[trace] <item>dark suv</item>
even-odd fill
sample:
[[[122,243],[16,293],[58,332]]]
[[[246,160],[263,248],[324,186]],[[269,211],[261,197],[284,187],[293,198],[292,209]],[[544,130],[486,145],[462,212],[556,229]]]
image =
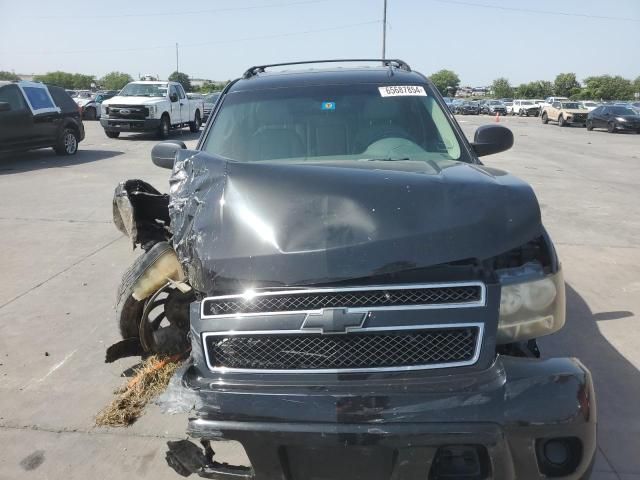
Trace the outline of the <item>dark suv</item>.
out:
[[[400,60],[387,60],[379,67],[270,73],[271,68],[287,64],[254,67],[226,87],[194,152],[178,142],[157,144],[153,152],[154,164],[174,169],[166,197],[137,180],[123,183],[131,201],[126,218],[135,218],[134,235],[152,256],[155,241],[164,254],[173,247],[183,269],[175,278],[188,284],[164,312],[191,342],[191,361],[181,374],[180,406],[194,409],[187,433],[204,441],[205,451],[188,442],[169,442],[168,462],[182,474],[196,473],[208,478],[279,479],[517,479],[588,478],[596,446],[596,415],[591,373],[574,357],[542,359],[535,340],[563,328],[565,320],[565,289],[559,258],[542,222],[537,198],[529,185],[506,172],[484,166],[478,157],[506,150],[513,144],[513,134],[499,123],[481,126],[469,144],[432,82]],[[231,466],[214,461],[209,440],[237,440],[244,446],[252,467]],[[145,316],[131,334],[155,327]],[[127,194],[119,190],[114,203],[123,206]],[[157,276],[156,286],[167,284],[166,276]],[[189,310],[178,316],[180,302]],[[144,284],[153,284],[150,270]]]
[[[85,133],[79,110],[77,105],[65,90],[59,87],[30,82],[18,82],[14,83],[0,82],[0,152],[21,151],[50,147],[59,155],[74,155],[77,151],[79,142],[84,139]]]

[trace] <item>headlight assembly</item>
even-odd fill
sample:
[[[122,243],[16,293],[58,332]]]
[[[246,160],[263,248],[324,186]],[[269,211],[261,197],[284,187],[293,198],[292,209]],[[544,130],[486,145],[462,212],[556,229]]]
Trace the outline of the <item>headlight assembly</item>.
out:
[[[149,105],[147,107],[149,114],[149,118],[153,118],[155,117],[156,109],[156,105]]]
[[[499,321],[497,335],[497,343],[502,344],[532,339],[552,333],[562,328],[565,322],[565,289],[562,272],[558,270],[555,274],[545,275],[540,266],[532,262],[521,267],[504,270],[498,273],[502,284]]]

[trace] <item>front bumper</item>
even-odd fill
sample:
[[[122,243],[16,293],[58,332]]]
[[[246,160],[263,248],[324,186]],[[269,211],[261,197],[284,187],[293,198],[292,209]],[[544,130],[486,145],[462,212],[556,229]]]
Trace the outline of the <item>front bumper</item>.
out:
[[[253,468],[250,478],[257,480],[278,478],[297,479],[365,479],[369,480],[445,478],[545,479],[539,445],[551,438],[576,439],[581,448],[571,472],[555,478],[586,479],[596,448],[596,419],[595,400],[590,373],[578,360],[566,358],[542,360],[502,356],[484,372],[441,373],[437,375],[402,376],[388,375],[383,377],[368,375],[346,379],[338,375],[326,377],[315,385],[296,381],[221,385],[198,375],[194,366],[186,370],[182,383],[196,394],[196,417],[190,420],[188,432],[192,437],[214,440],[237,440],[244,446]],[[477,475],[447,476],[434,471],[442,467],[442,452],[460,448],[477,452]]]
[[[122,132],[132,131],[143,132],[156,131],[160,126],[161,119],[145,119],[143,120],[127,119],[118,118],[118,119],[107,118],[101,115],[100,122],[105,131]]]

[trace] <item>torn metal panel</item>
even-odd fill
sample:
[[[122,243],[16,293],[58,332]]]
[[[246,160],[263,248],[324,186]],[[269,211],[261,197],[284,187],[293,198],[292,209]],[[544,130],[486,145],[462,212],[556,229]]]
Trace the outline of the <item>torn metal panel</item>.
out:
[[[169,195],[161,193],[148,183],[137,179],[133,179],[120,183],[115,189],[113,201],[113,222],[119,230],[130,237],[134,245],[148,246],[171,237],[169,230],[170,220],[168,212]]]
[[[338,162],[295,164],[268,162],[233,162],[201,152],[179,151],[171,180],[171,201],[169,205],[174,246],[194,288],[207,294],[250,287],[322,284],[403,270],[423,268],[464,259],[487,259],[521,245],[543,233],[538,203],[530,186],[505,172],[453,161],[443,168],[422,161],[393,170],[378,162]]]

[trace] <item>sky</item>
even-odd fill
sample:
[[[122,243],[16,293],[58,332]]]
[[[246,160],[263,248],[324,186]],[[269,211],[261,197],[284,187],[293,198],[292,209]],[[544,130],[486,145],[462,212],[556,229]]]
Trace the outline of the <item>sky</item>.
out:
[[[193,0],[186,2],[163,0],[58,0],[0,0],[3,21],[0,30],[0,69],[23,74],[37,74],[57,70],[101,76],[113,70],[124,71],[137,78],[139,74],[153,74],[165,78],[176,69],[176,41],[179,45],[179,69],[194,78],[221,80],[237,78],[251,65],[326,58],[381,58],[383,0]],[[640,0],[388,0],[387,21],[387,58],[401,58],[426,76],[445,67],[459,74],[462,85],[482,86],[503,75],[514,85],[535,80],[552,80],[560,72],[575,72],[579,80],[592,75],[609,74],[634,79],[640,75]]]

